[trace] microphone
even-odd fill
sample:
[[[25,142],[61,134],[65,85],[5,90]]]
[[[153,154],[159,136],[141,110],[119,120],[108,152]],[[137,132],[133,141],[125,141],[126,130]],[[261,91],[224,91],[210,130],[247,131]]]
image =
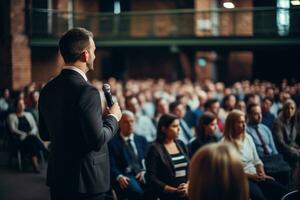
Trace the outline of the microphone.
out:
[[[103,85],[102,91],[103,89],[104,94],[108,107],[113,107],[111,106],[115,103],[114,102],[112,98],[111,89],[109,84],[106,83],[104,84]]]

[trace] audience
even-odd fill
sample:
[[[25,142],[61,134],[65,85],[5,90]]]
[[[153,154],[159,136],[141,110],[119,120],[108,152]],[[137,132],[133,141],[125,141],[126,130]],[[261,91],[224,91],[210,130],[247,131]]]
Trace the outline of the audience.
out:
[[[112,140],[108,144],[110,156],[111,177],[112,181],[112,186],[115,190],[119,198],[138,199],[143,199],[144,194],[143,189],[145,183],[144,176],[145,172],[144,159],[146,152],[147,147],[147,143],[146,138],[142,136],[136,135],[133,131],[135,120],[134,114],[131,111],[125,110],[121,113],[123,114],[121,120],[119,121],[120,129],[118,134],[114,136]]]
[[[246,131],[252,138],[255,144],[257,152],[260,158],[263,162],[266,173],[270,175],[276,179],[276,180],[284,185],[289,185],[290,173],[291,169],[288,164],[288,163],[284,161],[282,155],[278,153],[276,146],[275,146],[272,134],[268,127],[261,123],[262,119],[262,114],[260,106],[258,104],[252,103],[247,106],[247,117],[248,121]]]
[[[140,112],[140,108],[136,97],[134,96],[128,96],[125,100],[126,109],[130,110],[135,116],[134,132],[137,134],[144,136],[147,140],[149,142],[155,141],[154,140],[156,136],[155,135],[156,130],[154,125],[149,117],[144,115]]]
[[[209,112],[205,112],[200,118],[197,126],[196,129],[195,139],[189,144],[189,150],[190,158],[193,156],[196,151],[206,144],[211,143],[217,142],[219,139],[219,138],[216,132],[217,128],[217,119],[215,115],[213,113]]]
[[[40,167],[38,161],[38,156],[40,156],[41,151],[46,151],[45,146],[39,138],[38,133],[38,129],[35,121],[31,113],[25,112],[25,106],[24,99],[19,98],[15,101],[14,106],[15,112],[9,114],[8,119],[8,124],[9,130],[13,139],[15,147],[19,149],[24,153],[29,154],[31,158],[34,172],[40,172]]]
[[[152,189],[154,196],[158,196],[160,200],[179,199],[187,199],[187,191],[188,185],[187,181],[188,171],[188,158],[187,151],[183,142],[177,139],[179,134],[179,118],[174,115],[170,114],[164,114],[160,119],[158,123],[157,132],[157,136],[156,140],[150,147],[148,152],[146,156],[146,181]]]
[[[289,85],[286,81],[281,85],[277,86],[271,83],[257,80],[252,83],[248,81],[235,82],[232,86],[207,80],[202,83],[193,83],[189,80],[170,82],[160,79],[134,80],[130,79],[124,82],[120,82],[115,79],[108,79],[109,83],[112,87],[112,94],[119,102],[123,110],[127,109],[133,112],[124,111],[123,127],[109,144],[112,165],[112,185],[119,198],[138,199],[154,197],[146,193],[153,194],[161,199],[187,199],[187,176],[188,154],[185,149],[186,145],[190,148],[189,155],[197,155],[197,150],[205,149],[204,145],[213,142],[217,142],[223,135],[224,123],[227,119],[227,114],[234,108],[238,109],[247,114],[247,130],[248,134],[239,132],[240,137],[232,139],[242,157],[242,162],[249,181],[251,199],[269,198],[273,195],[277,195],[277,199],[287,191],[270,178],[269,174],[281,183],[288,183],[288,167],[286,160],[294,170],[300,155],[299,143],[300,127],[297,116],[300,112],[291,98],[295,99],[299,105],[300,84]],[[18,146],[22,147],[22,152],[30,155],[33,163],[34,169],[39,172],[37,157],[44,146],[38,138],[38,135],[31,139],[34,126],[32,122],[33,115],[37,123],[38,119],[35,101],[38,97],[39,91],[36,84],[32,83],[19,92],[4,90],[0,100],[0,128],[1,133],[6,124],[10,124],[9,129]],[[20,107],[27,107],[28,114],[23,114],[27,122],[15,112],[12,113],[12,102],[16,99],[24,99]],[[135,159],[124,141],[130,138],[135,153],[137,153],[139,169],[136,169]],[[172,157],[176,151],[185,169],[174,171],[173,167],[178,165]],[[213,184],[212,179],[208,180],[209,168],[203,166],[203,179],[196,180]],[[147,172],[143,161],[147,146],[147,142],[153,142],[147,154]],[[100,91],[103,83],[98,80],[91,81]],[[250,107],[254,102],[254,106],[246,112],[246,104]],[[196,172],[190,172],[190,177],[198,176]],[[166,116],[171,116],[176,119],[168,121]],[[257,134],[256,127],[261,134],[261,141]],[[211,188],[207,187],[203,191],[209,193]],[[149,181],[145,183],[142,178],[145,172],[145,178]],[[289,182],[290,189],[294,187],[293,182]],[[224,109],[220,109],[220,102],[223,102]],[[176,140],[176,133],[182,141]],[[194,125],[195,127],[195,139],[193,137]],[[169,109],[176,117],[168,113]],[[271,189],[274,194],[269,194]],[[220,181],[224,176],[220,175]],[[208,199],[214,199],[210,195]],[[142,139],[144,135],[146,142]]]
[[[175,101],[175,102],[170,103],[169,107],[170,113],[171,113],[178,117],[180,126],[179,134],[178,138],[186,145],[188,145],[190,141],[193,137],[194,135],[184,119],[185,113],[186,113],[186,109],[184,105],[180,102],[179,101]]]
[[[246,134],[245,129],[245,114],[238,110],[234,110],[229,113],[225,122],[224,137],[224,141],[232,143],[241,154],[241,160],[243,164],[244,170],[248,178],[249,185],[250,197],[252,200],[261,199],[281,199],[288,191],[286,188],[274,180],[274,178],[267,175],[264,170],[262,161],[260,160],[255,147],[253,140],[250,135]]]
[[[271,110],[273,103],[273,99],[269,97],[265,97],[262,101],[261,109],[262,113],[262,124],[266,125],[271,131],[272,129],[275,118],[275,116],[272,112],[271,114]]]
[[[210,144],[205,146],[196,152],[190,163],[189,176],[189,187],[188,189],[189,199],[194,200],[248,200],[249,198],[247,177],[244,173],[242,164],[240,160],[240,156],[236,150],[231,144],[223,143],[219,143],[215,144]]]
[[[293,170],[294,169],[295,169],[297,161],[299,160],[300,152],[300,148],[298,144],[296,143],[296,139],[300,132],[299,128],[300,128],[296,112],[296,105],[294,101],[290,99],[285,101],[283,105],[282,109],[277,118],[275,119],[273,127],[273,131],[275,143],[278,148],[279,152],[283,155],[284,159],[289,163]]]

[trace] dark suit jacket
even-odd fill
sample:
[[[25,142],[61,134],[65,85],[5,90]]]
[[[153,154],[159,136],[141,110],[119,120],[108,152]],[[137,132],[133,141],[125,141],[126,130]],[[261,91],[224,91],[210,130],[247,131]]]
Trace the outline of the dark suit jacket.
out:
[[[175,171],[174,167],[172,163],[171,157],[164,146],[165,145],[155,142],[149,148],[149,150],[146,156],[146,161],[145,159],[146,167],[146,180],[155,191],[155,193],[162,193],[164,189],[165,185],[170,185],[174,182],[175,176]],[[183,142],[179,140],[175,140],[176,144],[179,150],[186,158],[188,161],[188,154],[185,146]]]
[[[114,137],[108,144],[110,155],[111,173],[112,181],[115,181],[118,175],[124,175],[129,174],[126,172],[131,163],[130,155],[126,147],[126,144],[122,137],[118,134],[114,136]],[[140,163],[141,166],[143,166],[142,161],[145,157],[147,146],[147,142],[145,138],[145,137],[134,134],[134,143],[135,143],[138,154],[138,159]],[[131,175],[135,175],[137,174],[133,174]]]
[[[101,193],[107,191],[110,185],[109,157],[108,156],[107,142],[112,138],[118,127],[117,121],[113,116],[109,116],[102,118],[102,112],[99,91],[85,80],[80,74],[72,70],[64,69],[60,74],[46,85],[41,92],[39,102],[39,118],[40,116],[39,130],[42,140],[51,140],[51,151],[49,157],[47,177],[47,185],[56,190],[85,193]]]
[[[294,123],[292,130],[288,136],[288,133],[286,132],[285,125],[285,121],[282,115],[283,114],[279,114],[278,118],[276,118],[273,125],[273,129],[272,131],[274,136],[274,140],[279,152],[283,153],[287,153],[292,152],[290,149],[290,147],[298,147],[298,145],[296,143],[296,138],[299,133],[300,133],[299,129],[299,125],[295,119],[295,125]]]

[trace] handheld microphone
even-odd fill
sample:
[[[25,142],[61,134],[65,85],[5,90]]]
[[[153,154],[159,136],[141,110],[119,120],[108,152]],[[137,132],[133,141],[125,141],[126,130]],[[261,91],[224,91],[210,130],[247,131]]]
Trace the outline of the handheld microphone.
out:
[[[115,103],[114,102],[112,98],[111,89],[109,84],[106,83],[104,84],[103,85],[102,91],[103,89],[104,94],[108,107],[113,107],[111,106]]]

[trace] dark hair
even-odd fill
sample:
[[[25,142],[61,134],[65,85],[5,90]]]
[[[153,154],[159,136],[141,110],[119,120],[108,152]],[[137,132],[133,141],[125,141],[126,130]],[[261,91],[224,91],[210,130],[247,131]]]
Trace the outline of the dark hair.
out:
[[[77,27],[69,30],[60,38],[59,42],[59,46],[60,52],[65,62],[66,63],[70,63],[74,62],[78,60],[82,51],[88,47],[89,47],[90,43],[89,37],[93,38],[93,34],[89,31],[83,28],[81,28]]]
[[[264,97],[262,101],[264,102],[268,100],[269,101],[273,104],[274,101],[272,97]]]
[[[198,125],[196,127],[196,137],[199,138],[203,138],[205,134],[204,126],[208,125],[213,121],[216,119],[217,119],[215,115],[213,113],[209,112],[205,112],[199,119]]]
[[[170,112],[172,112],[172,114],[175,110],[177,106],[181,104],[181,102],[177,101],[173,101],[175,102],[170,103],[169,108]]]
[[[260,106],[256,103],[251,103],[248,105],[247,106],[246,110],[247,114],[250,114],[251,112],[251,110],[253,107]]]
[[[204,106],[205,110],[206,109],[210,108],[213,104],[218,103],[219,103],[218,99],[214,98],[212,99],[207,100],[207,101]]]
[[[165,114],[161,116],[158,123],[157,130],[157,135],[156,142],[160,143],[164,143],[166,136],[166,132],[165,134],[162,130],[163,127],[168,128],[176,119],[180,119],[178,117],[172,114]]]

